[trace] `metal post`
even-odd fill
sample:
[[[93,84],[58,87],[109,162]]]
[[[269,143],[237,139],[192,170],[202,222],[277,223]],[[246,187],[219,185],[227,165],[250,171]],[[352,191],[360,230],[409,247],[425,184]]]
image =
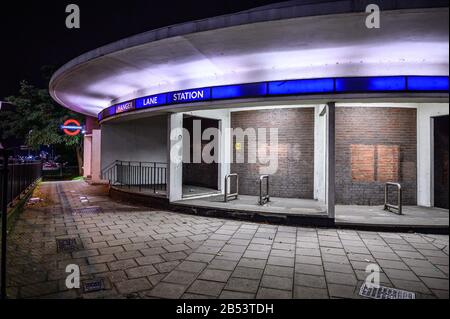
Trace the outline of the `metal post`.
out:
[[[224,202],[226,203],[228,200],[228,177],[229,176],[225,177],[225,191]]]
[[[14,181],[15,166],[12,162],[11,168],[11,172],[10,176],[11,176],[10,180],[9,197],[7,200],[8,203],[11,203],[13,200]],[[4,160],[8,162],[9,159],[8,158],[6,154],[4,154]]]
[[[225,189],[224,202],[226,203],[230,200],[237,200],[239,197],[239,178],[238,174],[230,174],[225,177]],[[231,178],[234,177],[235,177],[236,183],[236,191],[235,193],[231,193]],[[230,191],[229,189],[230,187]]]
[[[386,182],[385,186],[384,191],[385,204],[384,202],[384,210],[387,210],[388,208],[387,204],[388,202],[388,185]]]
[[[143,191],[142,190],[142,162],[139,162],[139,192]]]
[[[2,301],[7,298],[6,287],[6,271],[7,249],[7,198],[8,176],[8,161],[9,155],[7,151],[3,151],[3,165],[2,172],[3,176],[1,189],[2,191],[2,204],[1,211],[2,213],[1,218],[2,222],[1,247],[1,291],[0,293]]]
[[[131,175],[132,177],[131,168],[131,162],[129,162],[128,165],[128,186],[130,190],[131,188],[131,182],[132,184],[131,177],[132,179]]]
[[[156,194],[156,173],[157,165],[158,164],[154,163],[154,170],[153,175],[154,173],[153,179],[154,181],[153,182],[154,194]]]
[[[402,215],[403,210],[402,207],[403,207],[402,198],[403,191],[402,187],[400,183],[395,183],[389,182],[385,184],[385,197],[384,210],[392,211],[393,210],[397,210],[399,215]],[[389,201],[389,186],[393,186],[397,188],[397,205],[390,204]]]
[[[24,192],[23,187],[22,175],[24,175],[23,172],[23,164],[20,163],[19,166],[19,193],[18,197],[20,201],[23,190]]]
[[[262,191],[262,179],[260,179],[260,183],[259,198],[259,205],[263,205],[263,203],[262,196],[263,198]]]
[[[120,176],[119,179],[120,186],[123,187],[124,185],[124,174],[123,163],[121,160],[120,165],[120,173],[117,174]]]
[[[269,202],[270,202],[269,185],[269,175],[262,175],[260,178],[260,188],[259,201],[259,205],[263,206],[264,205]],[[263,195],[263,183],[264,179],[266,182],[266,191],[267,191],[266,195]]]

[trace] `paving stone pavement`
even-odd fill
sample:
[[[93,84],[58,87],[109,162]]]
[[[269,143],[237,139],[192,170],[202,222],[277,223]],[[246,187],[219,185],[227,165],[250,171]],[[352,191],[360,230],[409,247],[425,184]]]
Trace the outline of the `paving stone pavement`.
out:
[[[21,216],[9,237],[8,290],[10,298],[181,298],[185,299],[208,298],[240,299],[293,298],[309,299],[318,298],[359,298],[358,292],[367,275],[365,271],[367,266],[374,263],[380,266],[382,285],[416,292],[418,298],[448,298],[449,236],[369,232],[345,230],[289,227],[194,216],[155,210],[113,201],[107,196],[107,189],[103,186],[91,186],[83,182],[42,183],[39,190],[47,196],[42,205],[28,207]],[[75,264],[80,267],[82,282],[103,278],[105,289],[95,292],[85,292],[81,289],[70,290],[66,288],[66,265]],[[58,249],[56,239],[76,238],[76,250],[71,252]],[[80,212],[79,208],[101,207],[101,212]],[[85,196],[88,202],[81,200]]]

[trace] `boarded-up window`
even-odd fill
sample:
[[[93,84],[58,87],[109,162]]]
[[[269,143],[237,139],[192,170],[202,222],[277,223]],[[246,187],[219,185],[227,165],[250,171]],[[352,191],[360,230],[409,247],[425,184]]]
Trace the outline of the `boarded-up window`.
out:
[[[351,145],[351,158],[352,180],[355,182],[372,182],[376,181],[381,182],[395,182],[399,181],[400,151],[400,147],[397,145]]]
[[[370,182],[375,180],[375,145],[351,145],[351,156],[352,180],[359,182]]]
[[[380,182],[395,182],[399,181],[399,170],[400,154],[400,150],[399,146],[395,145],[377,145],[377,180]]]

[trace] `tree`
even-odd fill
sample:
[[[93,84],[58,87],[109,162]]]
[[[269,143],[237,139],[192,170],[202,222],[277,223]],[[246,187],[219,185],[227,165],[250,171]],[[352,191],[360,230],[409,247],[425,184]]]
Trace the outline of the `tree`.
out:
[[[0,112],[0,132],[2,132],[2,138],[9,138],[13,137],[26,139],[26,145],[33,149],[37,150],[43,145],[63,146],[70,151],[75,151],[81,175],[82,161],[82,140],[80,136],[70,137],[61,132],[60,127],[67,119],[72,118],[82,121],[82,116],[71,111],[56,104],[51,97],[47,89],[39,89],[25,81],[21,81],[19,95],[8,97],[6,100],[17,107],[12,111]]]

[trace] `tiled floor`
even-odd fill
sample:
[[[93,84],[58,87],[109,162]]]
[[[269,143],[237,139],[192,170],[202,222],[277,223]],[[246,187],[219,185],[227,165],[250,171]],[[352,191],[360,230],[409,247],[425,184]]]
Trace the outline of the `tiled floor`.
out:
[[[208,207],[212,207],[220,209],[225,209],[236,210],[246,212],[258,212],[278,214],[296,215],[327,216],[325,204],[314,200],[308,199],[277,198],[272,197],[268,203],[263,206],[258,205],[259,197],[256,196],[240,195],[238,199],[229,201],[225,204],[223,195],[209,197],[196,199],[186,199],[176,202],[177,204],[187,206]]]
[[[391,226],[432,227],[449,227],[449,209],[432,208],[416,206],[403,206],[403,211],[402,215],[384,210],[384,206],[367,206],[345,205],[336,205],[336,223],[339,225],[351,225],[355,224],[366,225]],[[288,215],[319,216],[327,216],[327,211],[324,203],[315,200],[307,199],[279,198],[271,198],[270,202],[263,206],[258,205],[259,198],[255,196],[240,195],[239,199],[230,201],[225,204],[223,195],[204,198],[190,199],[184,200],[177,202],[178,205],[198,207],[211,207],[219,209],[231,210],[235,210],[243,212],[256,212]]]
[[[90,186],[82,182],[44,183],[39,189],[46,197],[43,203],[30,207],[22,214],[10,236],[8,271],[9,295],[13,298],[250,298],[358,298],[358,290],[367,275],[365,271],[367,265],[375,263],[381,267],[381,284],[416,292],[418,298],[448,298],[448,248],[449,236],[364,232],[328,229],[300,228],[251,223],[186,215],[149,209],[111,201],[103,187]],[[78,290],[68,290],[65,284],[66,276],[65,269],[68,264],[80,265],[82,280],[101,278],[105,279],[105,290],[88,293]],[[57,251],[56,238],[76,238],[80,249],[70,253]],[[95,214],[73,215],[73,209],[99,205],[103,211]],[[87,196],[88,202],[80,201],[83,196]]]

